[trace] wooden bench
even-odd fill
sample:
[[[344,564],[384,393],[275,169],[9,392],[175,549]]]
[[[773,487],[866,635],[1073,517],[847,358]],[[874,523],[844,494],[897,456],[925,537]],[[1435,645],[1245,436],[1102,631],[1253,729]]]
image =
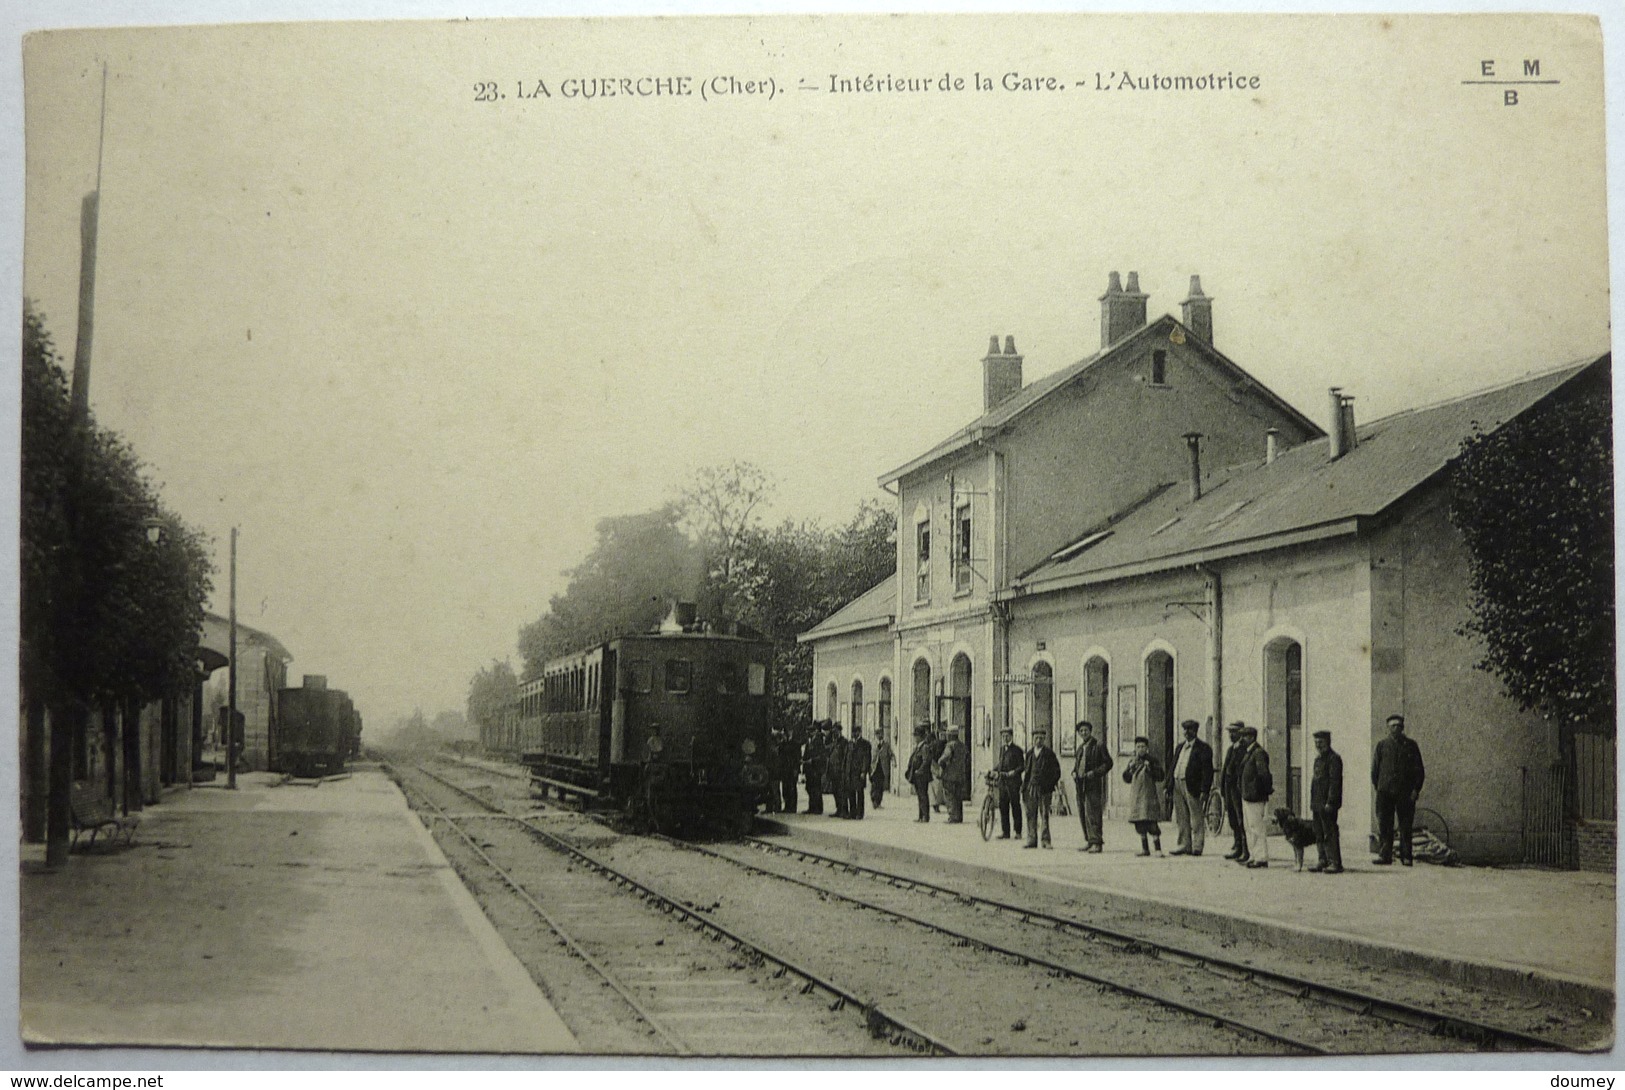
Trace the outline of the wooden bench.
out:
[[[133,837],[140,820],[139,815],[117,815],[111,798],[95,791],[85,784],[73,783],[70,795],[72,846],[77,846],[81,834],[89,832],[88,846],[93,846],[99,833],[109,829],[109,839],[124,834],[127,846],[133,844]]]

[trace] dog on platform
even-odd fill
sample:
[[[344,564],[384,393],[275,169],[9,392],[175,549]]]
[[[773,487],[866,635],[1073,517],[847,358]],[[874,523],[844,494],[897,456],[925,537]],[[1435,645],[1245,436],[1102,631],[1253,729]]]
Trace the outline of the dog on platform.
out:
[[[1294,816],[1284,807],[1278,807],[1274,812],[1276,823],[1293,851],[1297,872],[1303,870],[1305,848],[1315,845],[1317,840],[1313,824],[1309,821]]]

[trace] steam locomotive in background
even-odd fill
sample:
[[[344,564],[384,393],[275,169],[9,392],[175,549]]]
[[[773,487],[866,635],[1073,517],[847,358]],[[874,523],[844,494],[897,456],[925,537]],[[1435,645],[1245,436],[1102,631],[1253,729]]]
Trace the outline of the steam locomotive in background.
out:
[[[277,714],[270,737],[270,765],[273,770],[300,776],[330,775],[342,771],[346,760],[359,754],[362,720],[348,694],[341,690],[328,688],[326,676],[304,674],[302,687],[276,690]]]
[[[659,830],[682,831],[700,826],[745,829],[768,785],[771,643],[743,626],[698,623],[693,605],[679,602],[656,632],[617,637],[548,662],[540,677],[522,685],[499,733],[530,771],[533,788],[585,805],[617,807]]]

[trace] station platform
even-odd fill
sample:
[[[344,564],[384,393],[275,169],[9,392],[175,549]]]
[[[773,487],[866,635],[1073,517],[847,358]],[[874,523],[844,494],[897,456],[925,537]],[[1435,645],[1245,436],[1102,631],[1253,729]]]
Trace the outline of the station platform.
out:
[[[20,879],[20,1010],[22,1039],[32,1045],[217,1046],[288,1050],[559,1054],[578,1050],[571,1032],[494,930],[395,786],[381,771],[363,764],[350,775],[310,786],[267,774],[241,774],[236,792],[218,783],[173,791],[145,810],[133,846],[75,852],[60,870],[44,869],[42,845],[23,845]]]
[[[1139,839],[1127,822],[1106,820],[1104,852],[1088,855],[1077,816],[1052,818],[1053,850],[1024,850],[1021,839],[983,841],[975,823],[978,810],[966,805],[964,824],[950,825],[939,812],[920,825],[913,796],[887,795],[880,810],[869,809],[861,821],[821,815],[767,815],[769,824],[810,849],[834,846],[882,866],[889,859],[923,865],[991,896],[1029,889],[1224,936],[1260,941],[1276,947],[1374,964],[1421,969],[1450,980],[1611,1010],[1615,985],[1616,883],[1612,874],[1490,867],[1373,865],[1361,838],[1343,830],[1344,874],[1311,874],[1316,851],[1307,848],[1304,872],[1295,872],[1292,849],[1280,838],[1270,838],[1270,867],[1250,870],[1224,858],[1231,845],[1230,833],[1209,837],[1202,857],[1138,857]],[[1171,821],[1163,825],[1163,850],[1173,850],[1178,834]]]

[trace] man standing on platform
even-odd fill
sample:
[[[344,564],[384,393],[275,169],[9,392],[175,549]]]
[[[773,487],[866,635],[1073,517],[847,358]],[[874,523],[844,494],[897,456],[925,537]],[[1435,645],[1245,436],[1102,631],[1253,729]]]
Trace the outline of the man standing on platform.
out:
[[[1371,768],[1372,783],[1375,788],[1379,833],[1379,855],[1372,861],[1378,865],[1390,865],[1393,860],[1396,816],[1398,821],[1400,863],[1408,867],[1412,865],[1412,839],[1415,808],[1425,779],[1425,770],[1417,742],[1405,735],[1405,719],[1396,713],[1387,718],[1389,736],[1378,742]]]
[[[965,743],[960,739],[958,726],[949,728],[948,740],[937,761],[937,766],[940,770],[944,802],[948,811],[947,824],[963,823],[963,807],[970,794],[970,755]]]
[[[774,771],[780,782],[781,803],[785,814],[795,814],[799,806],[797,780],[801,764],[801,747],[795,733],[789,729],[781,732],[777,752],[777,766]]]
[[[826,735],[823,720],[813,723],[813,728],[803,752],[802,764],[808,796],[808,806],[805,813],[819,815],[823,814],[823,778],[826,761],[825,746]]]
[[[1232,832],[1233,844],[1232,850],[1224,857],[1245,863],[1249,858],[1242,809],[1240,782],[1241,765],[1246,751],[1244,733],[1246,726],[1238,719],[1228,726],[1229,744],[1224,759],[1220,781],[1222,798],[1227,821]]]
[[[929,793],[933,778],[934,750],[929,737],[929,725],[921,724],[913,730],[913,747],[910,758],[905,770],[905,779],[913,786],[918,804],[916,823],[929,823],[931,811]]]
[[[1317,840],[1318,862],[1311,872],[1336,874],[1343,872],[1341,857],[1338,815],[1342,800],[1343,767],[1341,758],[1330,746],[1330,731],[1320,730],[1313,733],[1316,754],[1311,777],[1311,813]]]
[[[849,746],[837,722],[829,721],[828,726],[824,786],[834,797],[834,817],[849,818],[846,769]]]
[[[1020,746],[1014,743],[1012,728],[1006,727],[1001,730],[1001,750],[995,770],[998,776],[999,804],[1001,827],[1000,839],[1010,839],[1013,824],[1015,836],[1022,837],[1022,786],[1026,756]]]
[[[1246,747],[1241,765],[1239,778],[1248,857],[1245,865],[1252,870],[1268,867],[1267,824],[1266,812],[1268,801],[1273,793],[1273,782],[1266,749],[1257,741],[1258,733],[1256,728],[1248,726],[1243,731]]]
[[[1027,837],[1023,848],[1035,848],[1041,844],[1044,849],[1051,849],[1050,811],[1051,796],[1060,779],[1061,773],[1059,760],[1049,745],[1048,731],[1039,729],[1034,731],[1032,748],[1026,757],[1021,780],[1023,787],[1023,799],[1027,812]]]
[[[880,734],[874,748],[872,769],[870,775],[870,798],[873,808],[877,810],[881,808],[884,795],[889,788],[892,767],[895,759],[889,740],[887,727],[883,724],[880,729]]]
[[[1079,817],[1086,843],[1081,850],[1092,853],[1103,852],[1103,814],[1107,785],[1107,776],[1114,766],[1113,758],[1104,743],[1095,737],[1093,724],[1084,719],[1075,726],[1078,734],[1077,751],[1072,772],[1078,803]]]
[[[1173,769],[1167,789],[1170,805],[1178,831],[1178,843],[1170,855],[1202,856],[1205,843],[1205,810],[1214,775],[1211,747],[1198,737],[1199,725],[1196,720],[1188,719],[1181,723],[1184,736],[1174,754]]]
[[[846,758],[846,780],[845,785],[847,796],[846,804],[849,817],[859,821],[864,817],[865,807],[864,796],[872,760],[872,752],[870,742],[864,738],[861,726],[854,723],[852,730],[852,738],[848,746]]]

